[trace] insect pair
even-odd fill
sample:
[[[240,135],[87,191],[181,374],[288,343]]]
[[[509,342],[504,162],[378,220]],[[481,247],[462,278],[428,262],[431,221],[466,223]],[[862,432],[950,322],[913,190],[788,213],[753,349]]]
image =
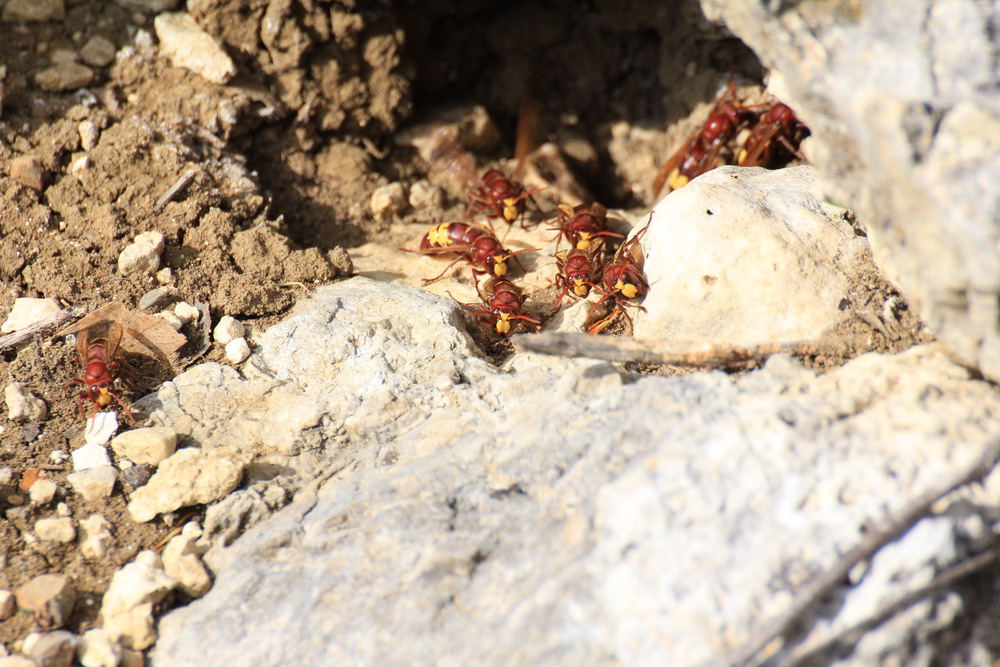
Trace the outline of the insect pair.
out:
[[[772,169],[782,167],[794,158],[804,159],[799,150],[800,142],[811,133],[798,119],[791,108],[780,102],[772,103],[762,114],[755,111],[760,105],[742,105],[737,102],[734,82],[731,78],[728,88],[717,100],[704,124],[661,166],[653,181],[652,187],[654,195],[679,189],[696,177],[721,165],[733,163],[748,167],[757,166]],[[750,130],[740,146],[736,144],[743,130]]]

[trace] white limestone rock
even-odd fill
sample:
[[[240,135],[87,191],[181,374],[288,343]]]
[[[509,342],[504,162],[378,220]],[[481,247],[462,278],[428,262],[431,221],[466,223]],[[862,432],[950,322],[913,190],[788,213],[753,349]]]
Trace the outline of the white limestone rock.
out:
[[[93,443],[88,443],[73,451],[71,455],[73,462],[75,471],[81,471],[97,467],[111,465],[111,460],[106,447]]]
[[[84,500],[90,502],[109,497],[112,495],[119,476],[118,469],[111,465],[100,465],[77,471],[68,475],[67,480],[76,492],[82,496]]]
[[[133,562],[126,565],[114,574],[102,601],[101,614],[104,630],[124,647],[137,650],[146,649],[156,641],[153,613],[153,606],[176,586],[176,582],[163,571],[162,561],[157,553],[149,550],[139,553]]]
[[[249,356],[251,351],[249,346],[245,338],[239,337],[228,342],[225,347],[225,355],[227,360],[234,364],[239,364],[246,360]]]
[[[243,337],[245,333],[245,329],[244,325],[230,315],[224,315],[219,321],[213,331],[214,340],[218,343],[225,346],[234,339]]]
[[[44,541],[52,541],[64,543],[72,542],[76,537],[76,530],[71,517],[53,517],[51,518],[43,518],[36,521],[34,527],[34,531],[38,538]]]
[[[717,168],[667,196],[654,209],[649,227],[642,237],[649,292],[642,305],[645,311],[634,312],[635,338],[746,344],[816,340],[848,316],[840,306],[866,267],[875,268],[866,258],[867,243],[843,219],[844,211],[817,200],[810,192],[814,179],[813,168],[804,166],[776,171],[730,167]]]
[[[57,484],[50,479],[37,479],[31,486],[29,490],[29,499],[33,505],[43,505],[47,504],[53,500],[59,488]]]
[[[211,577],[201,559],[201,555],[191,536],[181,534],[171,539],[163,550],[162,556],[165,572],[177,581],[180,588],[189,595],[196,598],[205,594],[211,587]]]
[[[76,658],[83,667],[118,667],[122,657],[122,649],[116,638],[109,632],[102,628],[92,628],[81,635],[78,641],[76,649]]]
[[[84,440],[87,445],[102,446],[107,443],[119,427],[119,423],[116,411],[106,410],[95,413],[92,416],[88,416],[87,423],[84,433]]]
[[[177,433],[173,429],[166,427],[146,427],[132,429],[115,437],[110,443],[113,451],[118,455],[125,458],[134,463],[147,463],[155,466],[174,453],[176,449]]]
[[[79,522],[80,536],[80,549],[85,558],[92,559],[99,559],[104,557],[107,552],[108,545],[114,540],[110,531],[111,525],[104,516],[96,513]]]
[[[156,472],[147,484],[134,492],[127,507],[134,520],[140,522],[149,521],[160,513],[169,512],[188,505],[210,503],[224,497],[238,485],[247,462],[245,453],[231,448],[219,447],[215,448],[182,448],[160,463]]]

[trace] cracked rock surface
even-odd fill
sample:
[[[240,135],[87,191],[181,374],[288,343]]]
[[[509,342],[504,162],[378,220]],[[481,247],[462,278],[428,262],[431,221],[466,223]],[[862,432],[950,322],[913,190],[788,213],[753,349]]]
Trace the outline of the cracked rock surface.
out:
[[[740,377],[717,372],[669,376],[633,376],[601,361],[515,355],[501,371],[477,356],[461,328],[455,303],[413,288],[357,278],[319,289],[287,319],[263,335],[244,375],[209,364],[193,368],[148,400],[155,420],[169,421],[204,447],[239,446],[258,449],[271,468],[249,473],[257,503],[228,518],[217,512],[216,524],[258,522],[231,545],[219,530],[201,538],[217,581],[204,597],[162,617],[152,658],[156,665],[360,663],[377,664],[578,664],[616,661],[631,664],[701,664],[720,658],[789,602],[791,592],[856,542],[864,528],[903,499],[929,487],[978,454],[984,443],[1000,434],[1000,394],[946,358],[937,345],[919,346],[897,355],[864,355],[822,376],[783,355]],[[894,561],[892,577],[879,576],[883,593],[896,593],[910,575],[960,558],[974,503],[913,538],[926,546]],[[905,657],[909,638],[933,621],[929,610],[892,632],[880,647]],[[266,505],[265,493],[280,486],[291,502]],[[281,438],[274,433],[278,416],[299,426]],[[994,484],[986,486],[978,500],[999,497]]]

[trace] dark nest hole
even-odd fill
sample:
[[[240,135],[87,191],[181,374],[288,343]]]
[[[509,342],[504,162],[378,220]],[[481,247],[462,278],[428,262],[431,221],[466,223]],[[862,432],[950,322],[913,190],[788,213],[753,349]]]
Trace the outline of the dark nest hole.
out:
[[[483,0],[458,3],[436,0],[429,2],[410,2],[398,9],[398,19],[406,35],[406,54],[414,68],[414,119],[423,119],[436,109],[472,104],[484,105],[501,130],[502,141],[497,154],[478,158],[511,158],[515,153],[518,115],[524,105],[535,105],[539,119],[534,143],[557,139],[570,133],[585,138],[598,152],[597,166],[577,173],[584,186],[609,207],[629,208],[651,203],[638,201],[623,181],[607,150],[613,124],[621,122],[658,131],[687,116],[697,103],[713,101],[730,73],[740,79],[760,82],[764,69],[750,49],[724,29],[705,20],[697,1],[626,0],[621,2],[565,0],[502,2]]]

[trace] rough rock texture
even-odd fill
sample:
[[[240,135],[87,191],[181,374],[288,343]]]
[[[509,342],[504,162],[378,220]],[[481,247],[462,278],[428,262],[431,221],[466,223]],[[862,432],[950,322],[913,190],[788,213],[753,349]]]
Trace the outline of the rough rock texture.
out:
[[[202,446],[252,448],[261,459],[247,468],[248,487],[232,495],[231,515],[206,519],[205,546],[216,584],[204,597],[163,617],[151,658],[158,667],[187,664],[595,664],[705,664],[737,646],[765,619],[783,610],[800,587],[858,540],[866,526],[975,456],[1000,433],[1000,395],[990,384],[975,381],[934,346],[920,346],[898,355],[866,355],[820,377],[786,356],[775,357],[762,369],[737,378],[721,373],[631,377],[602,362],[517,355],[500,371],[475,355],[454,302],[413,288],[356,278],[319,289],[287,319],[266,332],[241,373],[213,364],[198,365],[143,402],[155,421],[170,423]],[[908,535],[915,542],[890,561],[901,582],[909,572],[940,569],[968,552],[968,524],[979,515],[974,502],[936,519],[944,528]],[[912,639],[940,620],[927,611],[885,632],[881,650],[907,663]],[[302,478],[293,502],[268,520],[262,497],[287,475]],[[229,547],[208,525],[246,522],[261,521]],[[882,595],[900,594],[900,584],[885,575],[873,580]],[[985,502],[996,504],[996,483],[987,485]]]
[[[818,201],[810,192],[814,179],[813,169],[805,166],[779,171],[725,167],[711,171],[662,200],[655,208],[648,228],[641,237],[649,292],[634,320],[636,338],[695,340],[735,344],[818,340],[853,313],[844,306],[854,286],[876,270],[867,251],[868,245],[845,219],[845,211]]]
[[[766,66],[773,68],[771,88],[795,110],[814,132],[809,152],[822,177],[822,188],[828,198],[854,207],[868,229],[877,261],[899,285],[927,322],[958,355],[994,379],[1000,379],[1000,188],[1000,67],[997,60],[996,33],[1000,21],[995,3],[966,0],[921,0],[905,3],[889,0],[860,3],[803,3],[786,12],[782,3],[749,3],[738,0],[701,0],[707,18],[722,21],[755,51]]]

